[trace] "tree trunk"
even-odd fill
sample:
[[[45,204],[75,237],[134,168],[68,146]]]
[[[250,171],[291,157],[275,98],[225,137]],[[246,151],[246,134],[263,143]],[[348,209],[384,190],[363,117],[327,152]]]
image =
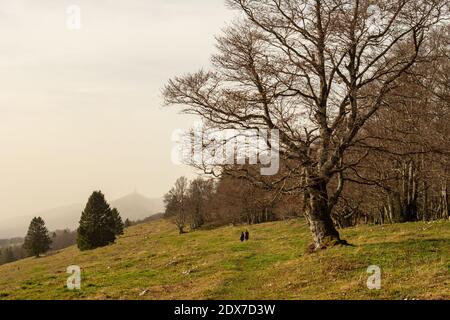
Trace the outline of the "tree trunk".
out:
[[[423,184],[423,204],[422,215],[423,221],[427,221],[428,219],[428,186],[426,181],[424,179]]]
[[[418,196],[417,189],[417,182],[416,175],[417,175],[414,163],[411,160],[407,166],[406,176],[407,174],[406,181],[407,186],[406,189],[406,193],[405,197],[406,201],[403,206],[404,210],[404,221],[409,222],[418,221],[418,211],[417,200]]]
[[[335,227],[331,217],[331,213],[328,207],[328,199],[327,186],[326,182],[320,182],[308,188],[309,198],[309,213],[310,227],[313,237],[313,243],[311,246],[312,251],[338,244],[345,243],[340,240],[339,234]]]
[[[405,222],[404,220],[404,216],[402,213],[403,211],[401,197],[400,193],[396,191],[388,191],[387,200],[387,207],[389,214],[389,218],[391,223],[396,223]]]
[[[441,218],[444,219],[450,218],[449,204],[448,201],[448,193],[446,181],[442,181],[442,187],[441,191],[442,197],[442,207]]]

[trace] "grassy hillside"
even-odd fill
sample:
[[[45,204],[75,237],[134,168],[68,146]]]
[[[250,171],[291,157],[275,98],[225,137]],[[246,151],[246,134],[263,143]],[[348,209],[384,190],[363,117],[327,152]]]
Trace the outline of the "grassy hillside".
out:
[[[340,231],[344,237],[355,247],[336,247],[314,254],[305,253],[305,248],[310,241],[310,234],[304,221],[300,220],[262,224],[249,227],[251,239],[248,243],[239,243],[238,238],[243,227],[227,227],[178,235],[174,227],[167,222],[159,220],[127,229],[126,234],[113,245],[88,252],[79,252],[74,246],[44,258],[31,258],[0,267],[0,299],[238,299],[450,299],[450,220],[430,223],[413,223],[379,226],[363,226]],[[79,292],[66,290],[66,268],[70,265],[79,265],[82,269],[82,288]],[[366,270],[369,265],[379,265],[383,272],[381,290],[368,290],[366,286],[367,276]]]

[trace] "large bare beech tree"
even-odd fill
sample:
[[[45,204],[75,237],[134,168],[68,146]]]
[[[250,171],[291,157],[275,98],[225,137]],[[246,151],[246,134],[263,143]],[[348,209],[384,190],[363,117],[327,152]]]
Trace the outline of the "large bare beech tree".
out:
[[[427,55],[423,45],[432,29],[445,23],[449,12],[448,1],[436,0],[228,0],[227,5],[241,12],[241,17],[225,30],[217,40],[218,53],[213,56],[211,69],[172,79],[163,90],[166,104],[181,104],[184,112],[200,115],[210,127],[218,129],[278,129],[280,136],[280,154],[288,168],[283,170],[281,179],[273,179],[272,187],[284,192],[301,191],[308,203],[308,218],[314,241],[314,249],[346,242],[341,240],[331,218],[331,212],[342,191],[344,180],[343,173],[347,168],[356,164],[358,160],[347,161],[345,155],[357,141],[360,130],[379,109],[386,106],[383,98],[396,87],[396,80]],[[286,184],[285,179],[298,178],[298,184]]]

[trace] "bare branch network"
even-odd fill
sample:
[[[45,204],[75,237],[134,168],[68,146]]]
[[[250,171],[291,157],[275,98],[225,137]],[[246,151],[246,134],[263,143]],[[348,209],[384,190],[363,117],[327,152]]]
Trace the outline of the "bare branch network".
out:
[[[359,166],[369,158],[382,152],[395,152],[377,143],[377,137],[383,139],[384,133],[380,136],[366,129],[381,116],[382,112],[397,109],[398,95],[408,79],[416,76],[424,87],[430,89],[428,81],[439,81],[445,83],[449,79],[420,78],[421,66],[436,60],[435,41],[446,46],[435,36],[444,30],[448,33],[449,1],[437,0],[351,0],[227,0],[228,7],[240,11],[241,17],[228,26],[217,39],[217,53],[213,55],[211,68],[170,80],[164,90],[165,104],[181,105],[183,112],[201,116],[208,128],[223,129],[275,129],[279,131],[282,168],[276,177],[268,179],[245,167],[222,167],[220,173],[231,173],[282,193],[300,191],[308,205],[307,213],[314,238],[315,248],[325,246],[327,242],[342,242],[331,218],[333,209],[341,197],[346,181],[380,184],[387,178],[362,177]],[[432,90],[431,99],[448,99],[448,89]],[[421,152],[437,151],[429,146]]]

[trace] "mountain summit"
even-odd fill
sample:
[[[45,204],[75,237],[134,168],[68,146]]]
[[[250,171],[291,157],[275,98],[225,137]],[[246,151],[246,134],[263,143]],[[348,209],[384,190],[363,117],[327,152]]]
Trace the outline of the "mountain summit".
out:
[[[121,214],[122,218],[124,219],[128,218],[132,220],[142,219],[157,213],[163,212],[164,210],[163,200],[160,198],[149,198],[142,195],[136,192],[134,192],[111,202],[111,206],[117,208]]]

